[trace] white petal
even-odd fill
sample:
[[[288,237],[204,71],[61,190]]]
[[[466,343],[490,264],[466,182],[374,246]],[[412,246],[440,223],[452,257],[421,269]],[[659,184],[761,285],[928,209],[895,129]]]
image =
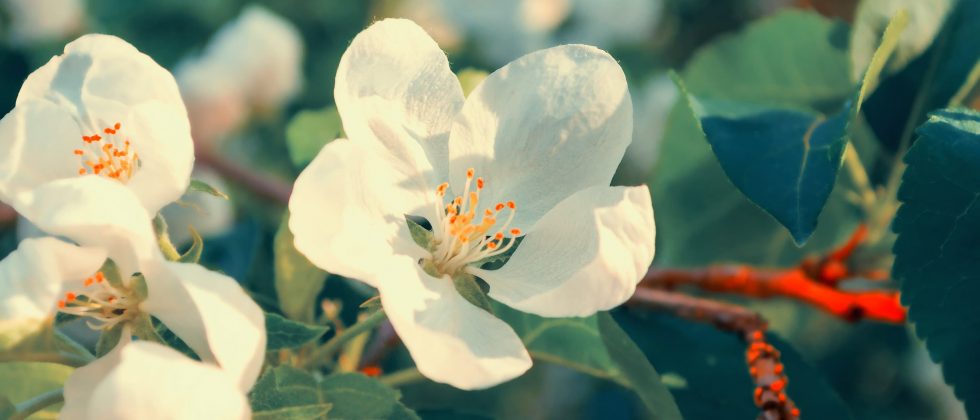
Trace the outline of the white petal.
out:
[[[10,202],[10,196],[19,191],[34,188],[46,182],[58,179],[76,177],[81,166],[80,158],[73,154],[74,150],[83,144],[80,130],[73,116],[64,108],[45,101],[28,101],[16,107],[0,120],[0,200]]]
[[[117,347],[113,354],[77,371],[66,383],[66,403],[61,417],[67,419],[97,419],[101,420],[126,419],[249,419],[251,412],[244,395],[221,370],[210,365],[194,361],[167,347],[151,342],[138,341]],[[88,393],[69,394],[69,385],[80,386],[87,385],[92,388]],[[88,383],[72,379],[80,375],[85,375]],[[88,402],[76,402],[83,397],[88,397]],[[100,375],[86,374],[88,369],[99,372],[92,372]]]
[[[395,330],[410,352],[420,372],[430,379],[465,390],[486,388],[520,376],[531,367],[531,359],[518,336],[507,324],[485,311],[472,305],[457,293],[450,278],[435,278],[425,273],[413,259],[402,257],[379,263],[386,271],[377,278],[383,307]]]
[[[655,228],[649,192],[646,186],[634,187],[594,187],[578,192],[557,205],[531,228],[509,261],[499,270],[470,269],[473,273],[489,283],[491,297],[519,310],[549,317],[587,316],[619,305],[630,297],[652,261],[654,254]]]
[[[189,184],[194,161],[194,146],[186,113],[182,108],[178,110],[158,102],[144,104],[131,108],[127,124],[122,127],[132,142],[133,147],[139,155],[140,167],[126,185],[139,197],[148,214],[154,215],[166,205],[178,200],[185,192]]]
[[[119,341],[114,348],[97,360],[75,370],[66,380],[64,386],[64,405],[59,415],[60,420],[86,420],[90,418],[89,413],[90,409],[95,409],[92,396],[98,386],[120,363],[123,349],[132,342],[130,330],[126,328]]]
[[[156,100],[179,110],[184,108],[175,80],[170,73],[124,40],[110,35],[90,34],[81,37],[66,45],[63,55],[54,57],[46,64],[28,76],[22,87],[17,100],[17,105],[29,100],[43,99],[75,109],[75,114],[82,116],[89,115],[84,110],[94,102],[111,101],[130,106]]]
[[[421,258],[423,250],[413,243],[405,219],[406,214],[425,216],[433,211],[426,198],[435,196],[435,191],[426,191],[425,183],[415,177],[412,169],[370,146],[353,140],[338,139],[324,147],[313,161],[298,177],[289,203],[290,215],[289,227],[295,237],[295,247],[315,264],[326,271],[369,282],[377,262],[400,252],[407,252]]]
[[[159,252],[149,217],[134,194],[119,182],[96,176],[91,175],[49,182],[31,191],[23,192],[15,196],[10,204],[23,216],[47,233],[68,238],[84,246],[96,246],[105,248],[110,258],[115,261],[124,275],[137,271],[137,261],[159,257]]]
[[[489,202],[515,201],[518,206],[514,224],[523,228],[530,226],[554,205],[576,191],[593,186],[608,185],[631,139],[632,127],[632,107],[623,71],[613,58],[600,49],[579,45],[566,45],[529,54],[494,72],[470,94],[452,129],[449,147],[451,183],[455,191],[462,191],[466,170],[471,167],[487,181],[483,196]]]
[[[148,289],[148,297],[141,305],[141,309],[156,317],[188,344],[203,360],[216,363],[235,380],[242,392],[247,392],[257,379],[264,359],[266,344],[264,316],[261,310],[234,279],[196,264],[157,261],[147,262],[142,268]]]
[[[34,239],[27,239],[21,242],[16,250],[0,261],[0,321],[45,318],[51,314],[67,283],[80,282],[96,273],[106,259],[106,253],[102,249],[81,247],[50,237]]]
[[[428,35],[412,21],[397,19],[387,19],[374,24],[355,37],[339,63],[334,94],[346,133],[353,141],[377,143],[411,165],[419,167],[426,158],[434,168],[429,181],[436,184],[446,181],[447,142],[449,129],[455,116],[462,107],[463,96],[460,84],[450,69],[445,55]],[[419,143],[427,158],[421,157],[418,148]]]

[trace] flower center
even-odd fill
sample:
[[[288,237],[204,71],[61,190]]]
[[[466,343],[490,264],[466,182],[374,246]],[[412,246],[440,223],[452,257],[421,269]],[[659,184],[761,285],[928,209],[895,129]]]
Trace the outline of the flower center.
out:
[[[126,183],[130,180],[135,170],[139,168],[140,162],[138,154],[131,147],[129,139],[120,133],[121,124],[117,122],[111,127],[104,128],[101,134],[97,133],[90,136],[82,136],[83,146],[74,150],[74,154],[80,157],[80,168],[78,172],[81,175],[92,174],[105,176]]]
[[[485,185],[483,178],[475,178],[475,190],[471,190],[474,185],[474,169],[470,168],[467,172],[467,179],[463,193],[445,204],[445,199],[448,183],[440,184],[436,191],[436,219],[432,222],[433,240],[430,246],[432,254],[431,264],[438,273],[452,275],[458,272],[467,265],[507,252],[514,244],[516,238],[523,233],[520,229],[509,227],[517,209],[514,201],[501,202],[481,210],[480,205],[480,193]],[[507,219],[498,224],[504,212]]]
[[[133,292],[112,286],[101,271],[84,281],[84,288],[79,291],[65,293],[65,298],[57,302],[58,310],[64,313],[90,319],[88,323],[90,328],[101,330],[107,330],[121,322],[134,319],[138,311],[139,300]]]

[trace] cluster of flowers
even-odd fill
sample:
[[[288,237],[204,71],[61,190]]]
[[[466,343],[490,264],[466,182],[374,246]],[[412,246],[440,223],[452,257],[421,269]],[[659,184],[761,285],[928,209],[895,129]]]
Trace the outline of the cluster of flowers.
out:
[[[648,188],[608,186],[632,136],[633,111],[625,77],[617,61],[599,48],[568,44],[527,54],[489,75],[466,99],[440,47],[411,21],[389,19],[374,24],[355,38],[340,61],[334,95],[348,137],[328,144],[298,178],[289,207],[296,248],[322,269],[377,287],[384,311],[425,377],[464,389],[485,388],[519,376],[531,366],[529,354],[512,328],[456,290],[458,281],[478,278],[489,286],[489,297],[512,308],[547,317],[587,316],[616,306],[628,299],[653,258],[655,227]],[[88,34],[73,43],[25,81],[15,108],[0,123],[0,198],[51,237],[25,240],[0,266],[0,345],[26,333],[25,325],[40,324],[56,310],[88,319],[94,329],[124,328],[116,348],[74,373],[65,385],[64,418],[154,417],[180,409],[199,417],[247,417],[246,395],[261,370],[265,346],[264,314],[233,279],[195,264],[167,261],[160,251],[150,222],[162,207],[179,198],[189,184],[193,158],[190,122],[173,76],[120,38]],[[150,314],[172,330],[201,358],[199,362],[158,343],[129,339]]]

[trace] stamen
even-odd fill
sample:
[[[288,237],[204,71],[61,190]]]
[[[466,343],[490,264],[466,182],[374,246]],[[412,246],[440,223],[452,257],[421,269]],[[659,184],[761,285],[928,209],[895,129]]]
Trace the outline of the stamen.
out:
[[[97,322],[87,322],[92,329],[107,329],[121,322],[132,319],[137,312],[139,301],[130,290],[113,286],[106,282],[103,272],[99,272],[83,281],[84,289],[66,293],[64,299],[57,302],[58,310],[65,313],[90,319]],[[98,287],[92,288],[97,283]]]
[[[85,147],[73,150],[73,154],[79,156],[81,163],[81,167],[78,171],[79,175],[93,174],[106,176],[124,183],[128,182],[132,178],[134,171],[139,168],[140,162],[138,154],[130,148],[130,139],[124,139],[120,133],[121,123],[117,122],[110,127],[106,127],[101,131],[108,136],[102,144],[103,137],[98,134],[89,136],[83,135],[82,137]]]

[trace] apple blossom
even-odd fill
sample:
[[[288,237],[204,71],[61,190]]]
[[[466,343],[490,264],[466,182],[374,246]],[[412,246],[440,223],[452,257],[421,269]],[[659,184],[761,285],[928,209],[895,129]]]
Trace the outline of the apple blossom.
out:
[[[16,43],[31,43],[64,39],[82,29],[85,18],[84,0],[5,0],[6,9],[10,16],[11,30],[11,39]]]
[[[410,21],[389,19],[376,23],[357,36],[340,61],[334,97],[349,138],[330,142],[298,178],[289,205],[296,248],[322,269],[361,280],[379,289],[382,307],[424,376],[465,389],[483,388],[517,377],[531,366],[529,355],[511,327],[457,293],[453,280],[475,275],[489,284],[489,296],[518,310],[554,317],[585,316],[617,306],[629,298],[654,256],[654,223],[648,187],[608,187],[632,135],[632,107],[624,73],[613,58],[597,48],[581,45],[561,46],[525,55],[491,74],[465,99],[444,53],[422,29]],[[504,267],[493,270],[481,267],[485,260],[514,250]],[[408,225],[407,216],[426,219],[432,230],[421,236]]]
[[[135,195],[123,185],[105,178],[88,176],[54,181],[19,195],[15,209],[45,232],[72,240],[86,247],[105,249],[107,254],[88,253],[78,255],[68,262],[99,268],[107,255],[117,265],[120,282],[110,281],[112,274],[91,270],[83,276],[47,278],[48,283],[61,281],[64,293],[57,301],[49,299],[50,293],[34,295],[33,306],[59,311],[86,318],[92,328],[105,329],[149,315],[157,318],[176,334],[205,361],[216,364],[234,378],[243,393],[249,390],[259,374],[265,350],[264,316],[261,310],[232,278],[206,269],[196,264],[165,261],[158,249],[151,225]],[[35,278],[16,276],[4,283],[29,282]]]
[[[166,346],[146,341],[128,342],[129,338],[125,335],[121,344],[101,358],[76,370],[67,380],[64,388],[65,404],[59,416],[63,420],[166,419],[249,419],[251,412],[244,394],[229,377],[216,366],[195,361]]]
[[[153,215],[165,205],[179,198],[187,188],[194,157],[188,119],[175,80],[165,69],[121,39],[105,35],[86,35],[66,45],[63,55],[55,57],[30,75],[22,86],[14,109],[0,120],[0,200],[15,206],[15,196],[50,181],[89,175],[105,177],[126,185],[140,199],[145,214]]]

